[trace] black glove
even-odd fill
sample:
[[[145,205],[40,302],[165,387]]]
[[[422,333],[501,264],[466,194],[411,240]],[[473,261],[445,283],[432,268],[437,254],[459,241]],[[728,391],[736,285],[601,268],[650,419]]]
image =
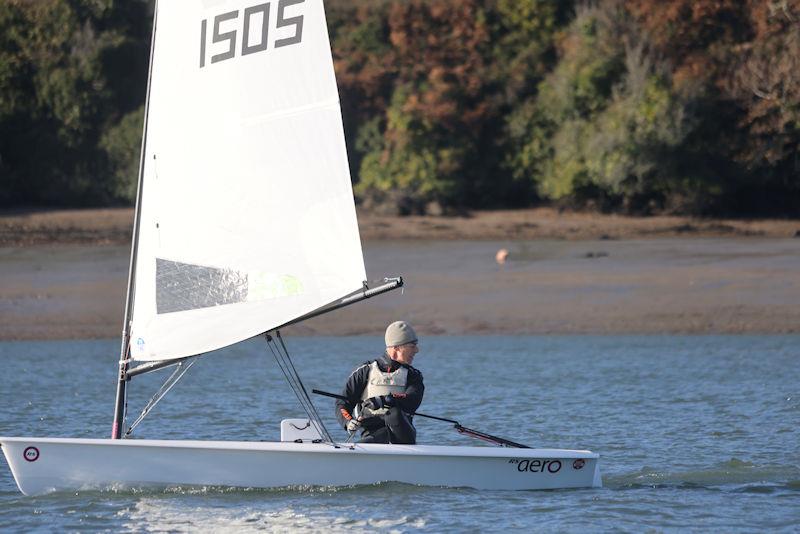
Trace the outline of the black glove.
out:
[[[366,400],[364,404],[367,407],[372,410],[376,410],[384,408],[389,408],[395,406],[395,398],[389,394],[384,396],[373,397]]]

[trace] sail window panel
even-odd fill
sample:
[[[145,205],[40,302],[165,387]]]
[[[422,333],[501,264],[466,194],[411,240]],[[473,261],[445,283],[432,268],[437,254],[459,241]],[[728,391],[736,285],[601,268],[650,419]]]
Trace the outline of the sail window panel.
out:
[[[217,269],[156,258],[156,296],[157,314],[161,314],[243,302],[247,301],[248,289],[248,278],[246,274],[229,269]]]

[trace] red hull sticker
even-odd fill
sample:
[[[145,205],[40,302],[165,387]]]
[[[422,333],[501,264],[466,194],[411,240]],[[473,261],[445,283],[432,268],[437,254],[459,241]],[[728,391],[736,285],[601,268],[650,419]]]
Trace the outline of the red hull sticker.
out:
[[[23,455],[26,461],[31,462],[38,460],[40,453],[37,447],[27,447],[24,451]]]
[[[581,459],[576,459],[573,463],[573,467],[576,471],[583,468],[585,464],[585,460]]]

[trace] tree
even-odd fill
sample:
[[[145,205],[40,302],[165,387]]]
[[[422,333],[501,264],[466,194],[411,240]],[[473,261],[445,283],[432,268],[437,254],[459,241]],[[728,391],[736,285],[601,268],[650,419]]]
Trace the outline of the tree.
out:
[[[125,33],[147,29],[147,4],[141,2],[115,3],[110,0],[41,0],[36,2],[9,0],[0,5],[0,22],[3,36],[0,96],[3,105],[0,114],[0,170],[3,180],[0,204],[24,203],[66,205],[102,204],[130,199],[117,196],[117,188],[108,181],[107,155],[98,144],[103,131],[140,104],[138,100],[124,95],[142,85],[147,69],[120,78],[111,73],[120,71],[119,62],[130,56],[139,57],[141,35]],[[133,61],[132,66],[141,68],[143,61]]]

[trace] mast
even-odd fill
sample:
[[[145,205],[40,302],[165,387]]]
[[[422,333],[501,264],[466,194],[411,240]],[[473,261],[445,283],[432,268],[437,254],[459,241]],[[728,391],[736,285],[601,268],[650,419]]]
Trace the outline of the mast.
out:
[[[111,439],[121,439],[122,429],[125,408],[126,386],[129,379],[127,373],[129,366],[130,327],[131,323],[133,303],[133,290],[135,286],[135,270],[138,248],[141,206],[142,202],[143,181],[145,162],[145,155],[153,62],[158,9],[158,0],[156,0],[154,8],[148,76],[148,81],[146,97],[140,158],[140,167],[137,188],[137,195],[134,216],[132,243],[123,327],[120,350],[118,380]]]

